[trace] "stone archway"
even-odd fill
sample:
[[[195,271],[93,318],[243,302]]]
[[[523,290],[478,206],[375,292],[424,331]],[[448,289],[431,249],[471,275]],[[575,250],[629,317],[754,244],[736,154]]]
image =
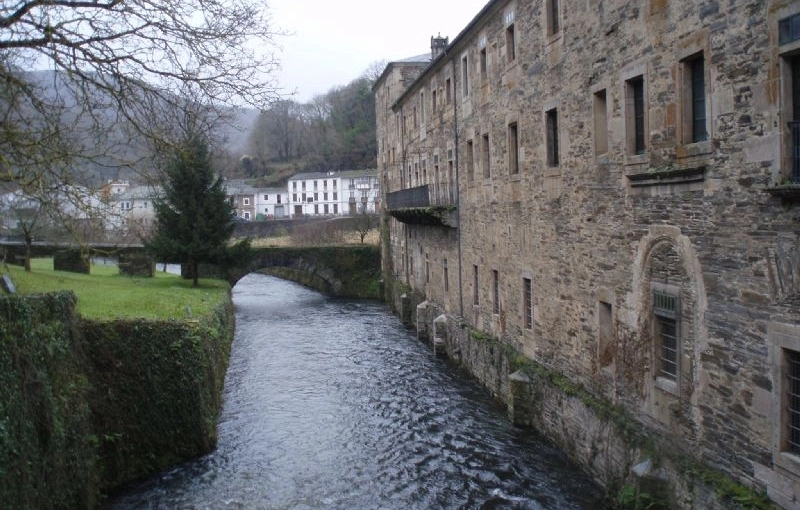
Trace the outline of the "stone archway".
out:
[[[634,312],[628,325],[632,333],[625,347],[627,367],[622,368],[635,373],[643,411],[679,434],[692,437],[696,434],[695,407],[700,382],[700,356],[707,343],[708,335],[704,321],[707,304],[705,288],[700,262],[689,238],[676,227],[659,225],[650,227],[649,232],[639,242],[633,269],[629,307]],[[671,337],[674,333],[674,365],[670,366]]]

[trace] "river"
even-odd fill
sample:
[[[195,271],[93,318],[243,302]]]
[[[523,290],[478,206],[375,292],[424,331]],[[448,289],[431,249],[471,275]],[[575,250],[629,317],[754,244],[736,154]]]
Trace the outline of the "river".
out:
[[[127,488],[108,502],[108,510],[172,509],[601,509],[603,492],[550,444],[532,431],[515,428],[506,418],[505,410],[479,385],[445,359],[436,356],[381,303],[331,299],[293,283],[260,274],[250,274],[232,289],[236,315],[236,331],[218,426],[218,448],[211,454]]]

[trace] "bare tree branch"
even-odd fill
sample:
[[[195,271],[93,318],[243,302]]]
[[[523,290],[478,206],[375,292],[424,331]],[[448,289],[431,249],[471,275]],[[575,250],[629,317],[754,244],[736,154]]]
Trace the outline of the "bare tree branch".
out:
[[[279,64],[272,53],[277,47],[265,3],[258,0],[11,0],[0,3],[0,182],[17,184],[27,195],[44,197],[47,190],[80,180],[80,174],[99,164],[109,167],[137,164],[142,158],[142,146],[164,146],[176,132],[170,123],[185,116],[180,112],[204,110],[209,125],[221,119],[228,106],[247,106],[263,110],[281,97],[274,76]]]

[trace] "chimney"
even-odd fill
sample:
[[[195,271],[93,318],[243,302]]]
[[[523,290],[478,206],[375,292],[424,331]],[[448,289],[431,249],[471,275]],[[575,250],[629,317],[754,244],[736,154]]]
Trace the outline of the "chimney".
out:
[[[431,60],[435,60],[440,54],[442,54],[448,45],[449,41],[449,37],[442,37],[440,34],[435,37],[431,36]]]

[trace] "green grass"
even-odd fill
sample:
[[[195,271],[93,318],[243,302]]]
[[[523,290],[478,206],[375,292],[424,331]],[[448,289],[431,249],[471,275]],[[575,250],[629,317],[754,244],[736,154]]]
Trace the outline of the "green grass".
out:
[[[53,270],[52,259],[33,259],[31,272],[27,274],[21,266],[0,266],[0,274],[9,273],[19,294],[38,294],[55,291],[72,290],[78,298],[77,311],[83,317],[94,319],[139,318],[160,320],[167,319],[184,319],[188,309],[193,317],[204,316],[229,295],[229,284],[223,280],[201,279],[197,288],[193,288],[191,280],[184,280],[179,276],[158,271],[153,278],[120,276],[116,266],[92,266],[90,275]]]

